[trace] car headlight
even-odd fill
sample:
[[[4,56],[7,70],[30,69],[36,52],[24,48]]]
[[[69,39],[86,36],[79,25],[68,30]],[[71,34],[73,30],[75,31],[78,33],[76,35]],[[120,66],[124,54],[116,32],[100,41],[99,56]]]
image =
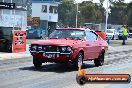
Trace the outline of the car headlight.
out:
[[[37,48],[36,44],[35,46],[34,44],[31,48],[32,50],[36,50]]]
[[[67,48],[65,47],[63,47],[61,48],[63,52],[65,52]]]
[[[71,47],[67,46],[69,47],[65,46],[64,46],[60,49],[62,49],[62,52],[70,52],[72,50]]]
[[[43,47],[43,50],[46,50],[46,47]]]
[[[71,47],[67,47],[67,51],[72,51]]]
[[[38,46],[38,49],[41,50],[42,50],[42,46]]]

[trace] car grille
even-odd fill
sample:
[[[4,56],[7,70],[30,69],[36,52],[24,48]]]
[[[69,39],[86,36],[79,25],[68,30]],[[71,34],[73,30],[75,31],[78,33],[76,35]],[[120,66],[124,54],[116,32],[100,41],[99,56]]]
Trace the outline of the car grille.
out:
[[[58,47],[56,46],[42,46],[45,47],[45,51],[48,52],[55,52],[59,51]]]
[[[30,50],[33,51],[42,52],[40,51],[45,52],[59,52],[60,51],[59,46],[49,45],[31,45]],[[33,47],[36,46],[36,48]]]

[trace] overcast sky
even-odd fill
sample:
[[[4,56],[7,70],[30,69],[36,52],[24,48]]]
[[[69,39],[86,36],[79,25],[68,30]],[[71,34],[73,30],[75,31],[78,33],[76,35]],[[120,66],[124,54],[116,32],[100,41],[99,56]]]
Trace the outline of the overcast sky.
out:
[[[88,1],[90,0],[75,0],[77,2]],[[103,5],[106,9],[107,3],[106,4],[107,0],[106,0],[104,1],[104,5]],[[125,0],[126,3],[128,3],[132,1],[132,0]],[[99,0],[93,0],[93,2],[99,3]]]

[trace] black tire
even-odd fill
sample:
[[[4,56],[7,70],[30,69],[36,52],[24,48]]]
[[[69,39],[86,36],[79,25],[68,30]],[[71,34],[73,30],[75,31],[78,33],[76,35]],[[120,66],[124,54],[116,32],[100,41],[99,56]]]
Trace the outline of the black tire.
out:
[[[12,51],[12,47],[13,46],[9,45],[6,50],[7,50],[7,52],[11,53]]]
[[[118,40],[122,40],[121,39],[118,35]]]
[[[112,40],[114,40],[114,36],[113,35]]]
[[[38,68],[42,67],[42,62],[40,62],[37,58],[33,58],[33,63],[35,68]]]
[[[83,60],[84,56],[83,53],[79,52],[79,53],[76,58],[73,64],[74,64],[74,67],[77,71],[79,67],[79,63],[80,63],[82,68],[83,64]]]
[[[102,66],[104,63],[104,57],[105,53],[103,51],[98,58],[94,60],[94,61],[95,66],[99,67],[97,66]]]
[[[5,50],[6,52],[11,53],[12,51],[12,42],[11,44],[9,40],[6,40],[5,46]]]

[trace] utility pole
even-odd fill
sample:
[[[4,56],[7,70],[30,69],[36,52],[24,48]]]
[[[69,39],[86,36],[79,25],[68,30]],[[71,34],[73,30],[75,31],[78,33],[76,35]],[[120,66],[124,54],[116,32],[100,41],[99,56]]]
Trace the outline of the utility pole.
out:
[[[76,29],[78,26],[78,1],[77,3],[77,7],[76,18]]]
[[[105,30],[105,34],[107,29],[108,23],[108,6],[109,0],[107,0],[107,4],[106,13],[106,19]]]
[[[3,8],[2,10],[2,15],[3,13]],[[4,3],[4,0],[3,1]]]

